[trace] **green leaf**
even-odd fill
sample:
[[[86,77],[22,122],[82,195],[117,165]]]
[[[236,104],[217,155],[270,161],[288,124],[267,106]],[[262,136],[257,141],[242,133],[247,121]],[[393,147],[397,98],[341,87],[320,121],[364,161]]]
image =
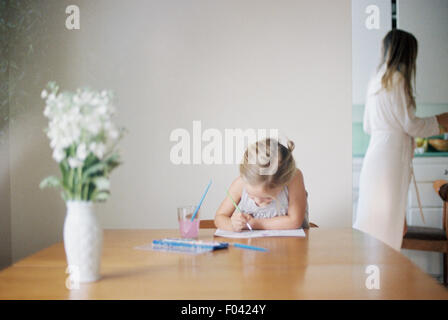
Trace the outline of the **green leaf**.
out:
[[[119,154],[118,153],[114,153],[112,154],[105,159],[105,162],[118,162],[119,158]]]
[[[110,194],[108,191],[102,191],[100,192],[94,192],[92,195],[92,200],[94,201],[98,201],[100,202],[105,201],[109,198]]]
[[[108,166],[108,170],[109,172],[113,170],[115,168],[121,164],[121,163],[119,160],[119,154],[116,153],[109,156],[109,157],[105,159],[105,163],[106,162]]]
[[[121,164],[121,162],[109,162],[108,165],[108,171],[110,172]]]
[[[42,180],[42,181],[39,186],[42,189],[48,187],[59,187],[61,184],[59,178],[58,178],[54,176],[50,176]]]
[[[95,185],[97,190],[102,191],[108,191],[110,188],[110,181],[108,178],[104,177],[97,177],[92,180],[92,181]]]
[[[92,153],[90,152],[84,162],[84,167],[87,168],[99,162],[98,158]]]
[[[61,171],[62,177],[62,183],[64,187],[68,187],[68,177],[70,169],[67,159],[65,159],[61,161],[59,165]]]
[[[100,162],[86,169],[83,174],[83,180],[87,180],[88,177],[92,175],[96,174],[103,171],[107,169],[107,167],[106,163]]]

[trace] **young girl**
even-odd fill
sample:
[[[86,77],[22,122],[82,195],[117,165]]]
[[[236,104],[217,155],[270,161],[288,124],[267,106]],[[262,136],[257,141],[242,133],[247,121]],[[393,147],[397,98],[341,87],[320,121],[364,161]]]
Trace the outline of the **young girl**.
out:
[[[220,229],[238,232],[248,229],[247,224],[253,229],[285,229],[308,228],[308,213],[307,196],[301,171],[297,169],[292,153],[295,144],[289,140],[287,148],[276,140],[268,138],[251,145],[245,152],[240,168],[240,176],[234,180],[229,189],[229,193],[238,205],[242,213],[237,211],[229,198],[225,198],[216,212],[215,225]],[[263,174],[263,170],[270,166],[274,161],[278,161],[277,169],[267,175]],[[272,143],[277,144],[277,152],[271,155],[270,152]],[[257,161],[248,161],[254,157]]]

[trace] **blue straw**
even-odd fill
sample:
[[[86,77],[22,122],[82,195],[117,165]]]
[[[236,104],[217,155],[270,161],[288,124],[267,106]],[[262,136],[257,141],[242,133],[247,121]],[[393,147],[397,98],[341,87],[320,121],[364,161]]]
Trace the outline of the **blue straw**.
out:
[[[195,218],[198,211],[200,207],[201,206],[204,199],[212,183],[212,181],[211,179],[205,191],[200,200],[199,204],[197,205],[195,210],[191,219],[191,222],[193,222],[194,218]]]
[[[234,246],[237,247],[245,249],[255,250],[258,251],[267,252],[268,250],[268,249],[260,247],[253,246],[241,244],[239,243],[233,243]]]

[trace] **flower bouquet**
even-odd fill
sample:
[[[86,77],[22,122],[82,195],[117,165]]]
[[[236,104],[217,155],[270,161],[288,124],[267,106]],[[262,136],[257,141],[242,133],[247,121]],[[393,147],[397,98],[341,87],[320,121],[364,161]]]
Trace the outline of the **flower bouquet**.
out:
[[[102,230],[92,207],[92,202],[101,202],[107,200],[110,195],[110,174],[120,163],[119,154],[116,148],[124,133],[124,128],[117,127],[112,121],[114,110],[112,103],[113,95],[111,91],[104,90],[99,93],[88,88],[78,89],[74,92],[59,92],[59,86],[54,82],[49,82],[47,88],[43,90],[41,96],[46,102],[44,114],[49,120],[48,126],[45,130],[50,142],[54,160],[59,163],[61,177],[49,176],[41,182],[40,187],[58,187],[62,189],[61,195],[67,205],[67,214],[64,224],[64,245],[67,257],[69,270],[73,275],[74,281],[85,282],[96,281],[99,277],[100,260],[102,244]]]

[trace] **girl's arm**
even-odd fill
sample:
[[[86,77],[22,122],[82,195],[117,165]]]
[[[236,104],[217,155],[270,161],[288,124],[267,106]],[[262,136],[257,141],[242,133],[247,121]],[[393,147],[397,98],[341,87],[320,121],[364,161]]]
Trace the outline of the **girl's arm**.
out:
[[[247,220],[246,216],[238,213],[240,212],[236,212],[234,205],[228,197],[225,198],[216,212],[214,221],[217,228],[224,230],[233,231],[241,231],[244,227]],[[229,189],[229,192],[231,196],[237,204],[240,202],[242,194],[243,186],[243,182],[240,176],[234,180]],[[232,215],[235,222],[232,225]],[[241,229],[237,226],[241,225]]]
[[[300,228],[305,217],[307,198],[302,172],[298,169],[297,169],[296,173],[288,185],[288,198],[289,196],[288,215],[263,219],[250,219],[249,224],[255,229],[295,229]]]

